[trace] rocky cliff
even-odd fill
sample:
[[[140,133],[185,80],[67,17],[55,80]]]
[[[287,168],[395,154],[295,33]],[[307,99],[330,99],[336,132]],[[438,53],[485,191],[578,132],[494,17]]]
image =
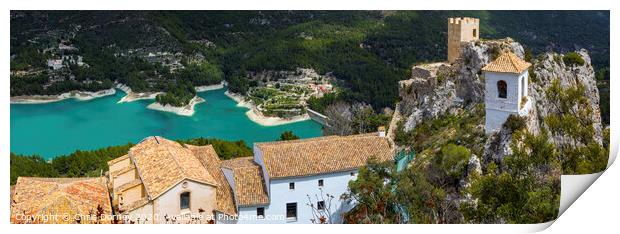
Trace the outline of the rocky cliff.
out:
[[[454,64],[440,63],[417,65],[412,68],[412,78],[399,82],[399,92],[401,100],[397,107],[404,121],[403,130],[407,133],[424,121],[433,120],[445,115],[471,110],[474,106],[484,102],[484,79],[481,69],[504,51],[511,51],[521,58],[525,56],[523,47],[512,39],[508,38],[499,40],[490,40],[462,43],[461,56]],[[526,117],[525,122],[527,130],[533,133],[539,133],[541,129],[549,129],[543,119],[553,114],[557,114],[561,111],[551,103],[545,92],[556,79],[564,89],[582,84],[587,101],[584,105],[575,105],[572,111],[579,112],[585,105],[593,111],[588,115],[593,124],[595,141],[602,145],[602,127],[599,106],[599,96],[591,61],[587,51],[581,50],[576,52],[584,61],[583,65],[576,64],[568,66],[563,61],[564,55],[550,52],[540,55],[531,62],[529,94],[534,106]],[[491,161],[501,163],[504,156],[510,154],[510,143],[512,139],[511,129],[503,129],[499,132],[486,137],[481,161],[483,165]],[[565,136],[555,135],[551,141],[558,146],[568,143]],[[484,118],[480,122],[483,128]]]
[[[461,57],[451,64],[445,63],[422,64],[413,66],[410,79],[399,82],[400,101],[397,105],[394,118],[397,123],[390,123],[390,129],[397,128],[392,135],[397,148],[413,148],[416,152],[416,157],[403,174],[414,182],[411,194],[423,194],[429,191],[440,191],[431,195],[443,197],[438,203],[443,209],[441,222],[458,223],[468,220],[479,222],[504,223],[514,220],[510,212],[502,214],[498,207],[508,203],[515,206],[515,210],[533,209],[531,215],[538,215],[537,222],[547,221],[555,217],[559,203],[561,174],[585,174],[603,170],[607,163],[607,152],[603,146],[603,130],[599,107],[599,96],[589,55],[584,49],[565,55],[549,52],[530,59],[528,96],[532,106],[526,114],[520,117],[511,116],[499,131],[491,134],[485,134],[485,78],[480,70],[504,52],[510,51],[525,60],[524,48],[518,43],[508,38],[500,40],[486,40],[462,44]],[[516,192],[520,193],[529,199],[527,204],[517,198],[503,195]],[[501,189],[501,195],[494,192]]]
[[[545,91],[551,84],[554,80],[558,80],[561,87],[565,89],[579,85],[583,85],[584,89],[584,95],[587,101],[584,106],[592,107],[592,113],[588,115],[593,123],[595,141],[602,145],[602,132],[603,128],[599,106],[600,99],[598,89],[596,85],[595,75],[588,52],[583,49],[575,52],[585,61],[583,65],[574,64],[576,65],[567,66],[563,61],[563,55],[555,53],[546,53],[538,57],[533,66],[533,81],[530,86],[530,94],[536,102],[535,106],[536,108],[538,119],[543,119],[551,114],[559,111],[545,96]],[[563,143],[562,136],[555,136],[553,139],[557,145]],[[575,112],[581,111],[576,104],[573,108]],[[545,127],[543,122],[539,122],[540,125]]]
[[[552,84],[555,81],[559,82],[561,88],[566,89],[582,85],[584,89],[582,94],[585,98],[585,103],[577,104],[576,102],[571,108],[572,113],[579,113],[587,110],[592,110],[585,115],[588,122],[591,122],[594,130],[593,141],[603,146],[603,128],[599,106],[599,93],[596,84],[594,71],[591,64],[591,60],[586,50],[575,51],[584,61],[583,65],[576,64],[568,66],[563,60],[564,55],[551,52],[542,54],[536,58],[530,70],[530,76],[529,95],[532,101],[534,107],[525,118],[526,127],[528,131],[537,134],[541,132],[541,129],[549,130],[549,125],[544,121],[548,116],[560,114],[561,110],[547,97],[546,91]],[[511,130],[504,128],[501,131],[491,136],[487,141],[483,161],[488,162],[491,160],[500,164],[505,155],[511,154],[510,143],[512,139]],[[568,134],[555,134],[550,139],[559,149],[566,145],[579,145],[583,143],[571,139]]]
[[[484,101],[484,82],[481,69],[504,51],[511,51],[521,58],[525,55],[523,47],[518,43],[507,37],[506,39],[468,42],[462,44],[461,55],[453,64],[439,63],[417,65],[412,68],[412,78],[399,82],[399,93],[402,101],[399,105],[401,113],[406,116],[405,131],[411,131],[420,121],[436,118],[455,109],[461,109]]]

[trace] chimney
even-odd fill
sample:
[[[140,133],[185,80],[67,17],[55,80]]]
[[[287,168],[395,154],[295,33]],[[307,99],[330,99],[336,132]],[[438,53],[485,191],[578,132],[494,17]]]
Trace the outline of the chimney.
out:
[[[379,126],[378,129],[378,133],[379,137],[385,137],[386,135],[386,130],[385,126]]]

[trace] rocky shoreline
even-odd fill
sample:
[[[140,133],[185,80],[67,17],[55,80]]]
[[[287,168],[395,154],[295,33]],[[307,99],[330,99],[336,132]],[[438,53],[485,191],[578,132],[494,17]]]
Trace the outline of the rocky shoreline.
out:
[[[59,95],[37,95],[19,96],[15,96],[10,98],[10,104],[40,104],[56,102],[61,101],[67,99],[73,98],[80,101],[86,101],[101,97],[113,95],[117,92],[115,88],[111,88],[109,89],[103,90],[95,92],[83,91],[74,91],[63,93]]]
[[[157,95],[164,93],[162,92],[134,92],[126,85],[119,84],[115,87],[124,91],[127,94],[117,102],[119,103],[130,102],[141,100],[150,100],[155,99]],[[195,88],[196,92],[202,92],[216,90],[224,88],[227,83],[223,81],[219,84],[204,86],[196,86]]]
[[[155,99],[157,95],[164,93],[162,92],[152,92],[136,93],[129,91],[131,92],[125,94],[127,95],[125,96],[118,101],[117,103],[131,102],[141,100],[150,100]]]
[[[188,105],[177,107],[169,105],[162,105],[159,103],[155,102],[147,106],[148,110],[149,109],[160,111],[169,112],[179,115],[184,116],[191,116],[194,114],[195,110],[195,105],[206,101],[204,99],[197,96],[195,96],[189,103]]]
[[[196,95],[187,106],[177,107],[169,105],[163,105],[159,103],[155,102],[148,105],[147,108],[154,110],[168,112],[183,116],[192,116],[195,112],[195,105],[206,101],[204,99]],[[133,93],[127,86],[128,91],[129,91],[127,95],[120,100],[119,103],[126,102],[130,102],[138,100],[155,99],[157,95],[164,92],[137,93]],[[219,84],[204,86],[196,86],[195,88],[196,92],[203,92],[221,89],[227,85],[225,81],[223,81]]]
[[[117,84],[116,88],[120,89],[126,93],[127,94],[116,103],[118,103],[131,102],[139,100],[148,100],[155,99],[158,94],[162,94],[164,92],[143,92],[139,93],[137,92],[133,92],[130,87],[127,86],[122,84]]]
[[[225,95],[230,98],[236,102],[238,107],[244,107],[250,109],[246,112],[246,116],[252,121],[260,125],[265,126],[275,126],[293,123],[302,121],[311,120],[310,116],[307,114],[300,115],[289,118],[272,117],[263,115],[256,107],[250,100],[250,102],[246,101],[242,95],[233,93],[226,90]]]
[[[220,82],[222,83],[212,85],[202,86],[196,86],[195,88],[196,92],[202,92],[215,90],[222,89],[228,84],[224,81]]]
[[[11,104],[42,104],[60,101],[71,98],[74,98],[80,101],[86,101],[101,97],[112,95],[116,94],[116,89],[120,89],[127,94],[116,103],[132,102],[139,100],[151,100],[155,99],[157,95],[164,92],[133,92],[128,86],[121,84],[117,84],[115,88],[108,89],[95,92],[75,91],[65,93],[58,95],[43,95],[21,96],[11,97]],[[237,102],[237,106],[248,108],[246,115],[251,121],[263,126],[275,126],[310,120],[310,116],[306,114],[285,118],[266,116],[260,112],[256,106],[250,101],[246,101],[244,96],[227,91],[226,90],[225,95]],[[146,108],[154,110],[174,113],[181,116],[192,116],[195,111],[195,105],[206,101],[198,96],[195,96],[188,105],[177,107],[169,105],[162,105],[156,102],[149,104]],[[195,86],[196,92],[202,92],[223,89],[227,85],[224,81],[219,84],[204,86]]]

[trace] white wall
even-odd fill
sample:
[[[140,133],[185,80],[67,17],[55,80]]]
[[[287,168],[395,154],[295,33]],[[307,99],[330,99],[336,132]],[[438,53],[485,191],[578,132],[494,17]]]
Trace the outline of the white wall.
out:
[[[499,130],[510,114],[519,114],[519,111],[522,94],[527,95],[528,77],[528,70],[519,75],[517,74],[507,73],[485,72],[485,107],[486,111],[485,124],[485,132],[490,133],[494,131]],[[499,98],[497,83],[501,80],[505,81],[507,85],[507,98]],[[525,90],[523,90],[523,84],[525,84]]]
[[[134,223],[140,224],[147,223],[152,224],[153,222],[153,216],[152,214],[153,210],[152,203],[147,203],[147,204],[143,206],[129,212],[128,211],[128,215],[123,219],[126,223],[136,222]],[[144,221],[147,220],[146,222]]]
[[[180,208],[180,194],[187,191],[190,192],[190,211],[192,215],[199,215],[199,209],[202,209],[206,211],[201,215],[212,215],[213,211],[216,207],[216,188],[213,186],[200,183],[189,180],[185,180],[178,184],[156,199],[155,204],[155,209],[157,214],[160,214],[161,218],[160,221],[164,221],[163,216],[167,214],[170,216],[173,215],[179,215],[182,211]],[[183,187],[183,182],[187,182],[187,187]]]
[[[507,111],[514,112],[514,113],[518,112],[519,102],[521,96],[519,92],[520,86],[519,82],[521,77],[527,77],[527,71],[520,75],[508,73],[485,72],[485,104],[487,109],[491,109]],[[498,95],[497,82],[501,80],[505,81],[507,84],[507,98],[499,98]]]
[[[488,134],[500,129],[511,113],[509,112],[490,109],[486,109],[485,122],[485,133]]]
[[[200,183],[190,180],[184,180],[148,204],[129,213],[130,215],[129,219],[136,221],[136,217],[153,217],[149,220],[153,220],[157,223],[166,223],[165,216],[171,217],[177,217],[177,223],[187,223],[187,219],[182,221],[182,215],[187,215],[200,216],[199,209],[203,209],[205,212],[201,214],[206,217],[201,223],[207,223],[206,218],[213,218],[213,211],[216,207],[216,188],[210,185]],[[180,194],[187,191],[190,191],[190,209],[182,212],[180,208]],[[183,182],[187,182],[187,186],[183,187]]]
[[[332,218],[334,223],[338,223],[342,222],[342,214],[351,209],[353,205],[340,200],[340,196],[347,191],[349,181],[357,178],[357,170],[314,176],[293,178],[287,179],[272,179],[269,187],[271,192],[269,205],[265,206],[265,219],[256,219],[256,207],[239,207],[239,223],[311,223],[312,215],[312,209],[307,204],[309,203],[308,196],[309,195],[312,203],[316,206],[317,200],[316,196],[321,197],[321,191],[318,185],[318,179],[324,179],[323,193],[325,197],[329,194],[335,196],[331,203]],[[297,220],[286,220],[286,203],[297,202]],[[295,187],[294,191],[289,189],[289,182],[295,182]],[[355,172],[354,176],[351,176],[351,172]],[[326,200],[326,206],[330,205]]]
[[[520,84],[519,90],[523,90],[521,91],[525,94],[521,96],[528,96],[529,89],[528,91],[529,83],[529,72],[526,70],[524,74],[520,76],[521,81]]]

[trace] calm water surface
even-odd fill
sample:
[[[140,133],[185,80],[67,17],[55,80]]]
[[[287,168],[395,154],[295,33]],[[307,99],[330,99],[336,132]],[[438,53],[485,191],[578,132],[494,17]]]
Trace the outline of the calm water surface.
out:
[[[206,102],[196,105],[194,116],[188,117],[145,108],[154,100],[142,100],[129,103],[116,103],[126,94],[119,90],[113,95],[88,101],[79,101],[72,99],[46,104],[10,104],[10,142],[11,152],[22,154],[38,154],[47,159],[72,152],[78,149],[87,150],[131,142],[135,143],[148,136],[157,135],[172,139],[183,139],[199,137],[211,137],[229,140],[244,140],[250,147],[254,142],[273,141],[284,131],[291,131],[303,138],[321,136],[321,125],[311,120],[284,125],[268,127],[259,125],[249,120],[245,114],[247,108],[237,107],[235,102],[224,95],[225,89],[198,93]]]

